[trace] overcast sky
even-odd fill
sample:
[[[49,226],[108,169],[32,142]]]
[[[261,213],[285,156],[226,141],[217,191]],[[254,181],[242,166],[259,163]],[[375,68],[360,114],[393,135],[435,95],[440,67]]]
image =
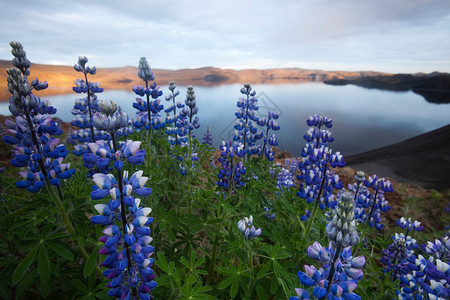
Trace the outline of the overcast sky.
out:
[[[73,65],[80,55],[88,56],[90,65],[101,67],[137,66],[140,56],[146,56],[152,68],[178,69],[211,66],[236,69],[294,67],[329,70],[369,70],[391,72],[450,72],[450,0],[260,0],[256,1],[234,0],[177,1],[173,0],[97,0],[93,1],[45,0],[0,0],[0,59],[11,59],[9,41],[16,40],[23,44],[29,59],[35,63]]]

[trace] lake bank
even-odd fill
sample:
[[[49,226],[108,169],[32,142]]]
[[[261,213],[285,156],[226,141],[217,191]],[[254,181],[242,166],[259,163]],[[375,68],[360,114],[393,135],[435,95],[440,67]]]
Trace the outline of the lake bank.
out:
[[[370,89],[376,89],[392,91],[411,91],[424,97],[428,101],[434,103],[450,103],[450,74],[434,72],[429,74],[405,74],[383,75],[371,76],[348,79],[340,79],[336,78],[331,80],[324,80],[325,84],[341,86],[350,84]]]

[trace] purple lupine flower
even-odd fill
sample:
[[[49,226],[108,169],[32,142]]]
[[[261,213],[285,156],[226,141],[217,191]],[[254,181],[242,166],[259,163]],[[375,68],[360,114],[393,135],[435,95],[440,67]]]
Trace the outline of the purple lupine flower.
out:
[[[337,255],[331,241],[327,247],[323,247],[316,241],[312,246],[308,247],[307,253],[309,257],[322,263],[323,267],[317,268],[313,265],[304,265],[305,272],[299,271],[298,276],[300,283],[307,287],[313,287],[312,294],[304,289],[300,288],[296,289],[297,296],[290,297],[291,300],[308,299],[323,299],[361,299],[358,295],[353,292],[357,286],[357,281],[361,279],[363,275],[362,268],[365,264],[365,259],[363,256],[353,257],[351,247],[344,248],[338,255],[336,261],[332,260]]]
[[[253,218],[251,214],[249,218],[246,217],[238,222],[237,226],[239,231],[243,234],[246,240],[249,240],[255,237],[258,237],[261,233],[261,228],[256,229],[253,225]]]
[[[17,42],[11,42],[12,53],[15,57],[11,63],[18,69],[7,69],[8,90],[11,94],[9,109],[15,117],[15,121],[7,120],[5,124],[9,135],[3,137],[4,142],[11,145],[15,145],[14,151],[15,155],[11,162],[11,166],[27,168],[20,173],[23,179],[15,184],[20,188],[25,188],[31,192],[38,192],[45,184],[59,186],[61,181],[69,178],[76,170],[70,168],[70,164],[61,164],[68,152],[64,145],[49,135],[57,135],[62,133],[50,115],[57,111],[46,101],[42,101],[31,93],[33,89],[40,90],[44,89],[48,86],[46,82],[40,82],[36,78],[30,85],[27,77],[30,73],[29,69],[31,65],[21,44]]]
[[[330,240],[328,247],[324,247],[318,242],[314,242],[307,250],[307,255],[311,258],[322,263],[322,267],[318,269],[314,266],[305,266],[305,272],[299,271],[298,275],[300,283],[308,287],[314,287],[311,295],[306,289],[296,289],[297,296],[289,298],[293,300],[304,299],[310,299],[310,295],[315,299],[361,299],[358,295],[353,292],[357,286],[357,281],[363,277],[362,267],[365,265],[365,256],[353,257],[351,247],[357,243],[358,239],[354,217],[354,208],[353,195],[348,192],[341,193],[339,202],[332,219],[326,226],[326,232]]]
[[[142,299],[151,299],[149,292],[156,287],[154,272],[151,268],[155,259],[151,258],[155,248],[150,245],[151,241],[149,225],[153,222],[153,218],[148,216],[151,212],[151,208],[140,207],[140,198],[134,198],[133,194],[140,196],[148,196],[152,193],[150,188],[145,187],[148,178],[143,176],[143,171],[135,172],[128,180],[128,172],[124,170],[123,175],[119,172],[121,178],[118,182],[112,174],[97,173],[93,176],[94,186],[91,195],[92,199],[97,200],[110,195],[112,199],[108,204],[98,204],[94,206],[99,215],[93,216],[90,220],[95,224],[99,224],[109,226],[103,231],[105,235],[99,239],[105,244],[98,252],[107,256],[101,265],[107,269],[103,274],[111,280],[107,286],[111,289],[107,294],[114,297],[130,298],[131,294]],[[122,232],[116,224],[120,224],[124,231]]]

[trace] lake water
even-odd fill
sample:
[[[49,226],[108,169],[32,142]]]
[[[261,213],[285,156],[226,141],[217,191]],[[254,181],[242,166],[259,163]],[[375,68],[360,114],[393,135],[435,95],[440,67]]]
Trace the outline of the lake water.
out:
[[[298,156],[304,144],[303,136],[307,128],[306,119],[309,115],[318,114],[333,118],[333,126],[330,130],[336,140],[330,145],[334,151],[339,151],[346,156],[392,144],[443,126],[450,123],[450,104],[435,104],[427,102],[423,97],[411,92],[396,92],[367,89],[351,85],[343,86],[332,86],[317,82],[290,84],[256,84],[252,86],[256,91],[260,105],[259,115],[266,115],[268,110],[276,110],[280,113],[279,123],[281,130],[276,132],[280,148],[288,150],[292,155]],[[195,91],[201,127],[195,131],[198,138],[202,137],[208,124],[213,135],[213,141],[216,147],[222,140],[228,140],[233,134],[234,115],[241,85],[236,84],[208,87],[195,87]],[[136,95],[131,91],[111,90],[98,94],[99,99],[116,101],[132,119],[136,111],[132,106]],[[75,99],[79,95],[73,94],[43,97],[50,100],[58,111],[56,115],[64,121],[69,121],[73,118],[71,111]],[[184,101],[187,88],[180,85],[177,100]],[[8,103],[0,103],[0,114],[9,115]],[[170,93],[166,86],[161,86],[164,94]],[[163,105],[169,104],[161,96]]]

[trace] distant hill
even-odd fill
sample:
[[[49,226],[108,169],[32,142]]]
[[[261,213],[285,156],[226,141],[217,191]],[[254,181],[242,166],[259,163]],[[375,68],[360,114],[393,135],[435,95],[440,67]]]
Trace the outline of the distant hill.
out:
[[[336,78],[329,80],[325,80],[324,83],[334,85],[345,85],[350,84],[368,88],[372,88],[385,90],[402,91],[406,91],[410,90],[424,97],[427,101],[435,103],[450,103],[450,74],[446,73],[433,72],[429,74],[404,74],[384,75],[368,76],[356,78],[350,78],[340,79]]]
[[[205,67],[203,68],[173,70],[153,69],[158,84],[165,85],[172,80],[179,85],[210,86],[222,84],[242,83],[249,82],[253,84],[262,83],[278,84],[311,81],[321,81],[329,79],[351,79],[368,76],[387,75],[386,73],[367,71],[352,72],[346,71],[334,71],[312,70],[296,68],[267,69],[263,70],[253,69],[241,70],[223,69],[211,67]],[[43,81],[47,81],[49,85],[48,89],[38,92],[38,96],[44,96],[56,94],[71,93],[76,79],[82,77],[81,73],[75,71],[72,66],[64,66],[33,64],[31,68],[31,74],[30,79],[38,78]],[[92,81],[101,82],[101,86],[106,89],[113,90],[131,90],[133,85],[142,84],[142,80],[137,76],[137,67],[128,66],[117,68],[98,68],[96,76],[88,76]],[[6,69],[13,67],[10,61],[0,60],[0,101],[7,101],[9,94],[7,90]]]

